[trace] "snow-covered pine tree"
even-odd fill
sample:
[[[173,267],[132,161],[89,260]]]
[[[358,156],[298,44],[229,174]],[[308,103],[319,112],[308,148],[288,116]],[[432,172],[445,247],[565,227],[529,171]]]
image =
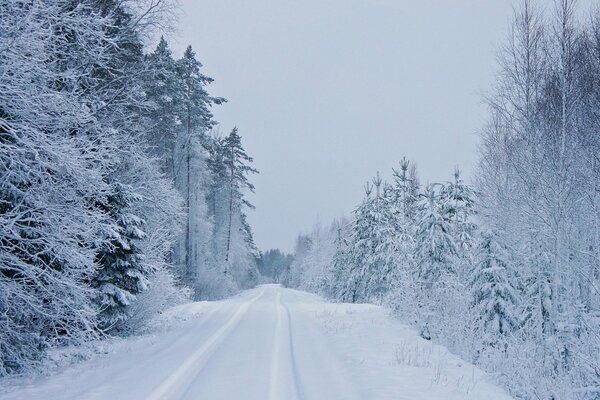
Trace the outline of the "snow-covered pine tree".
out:
[[[454,181],[445,183],[440,194],[444,208],[443,212],[445,216],[450,222],[457,247],[461,250],[461,254],[468,254],[468,250],[473,246],[473,237],[477,226],[473,223],[472,218],[475,214],[475,199],[476,195],[474,189],[463,181],[460,169],[456,167],[454,173]]]
[[[347,251],[348,260],[350,267],[349,275],[346,279],[348,286],[345,292],[351,293],[350,297],[353,302],[362,301],[380,300],[390,288],[396,266],[398,246],[397,227],[396,219],[392,207],[392,192],[377,174],[372,185],[368,183],[365,187],[366,197],[361,204],[355,211]]]
[[[248,262],[248,266],[245,272],[246,276],[242,275],[241,277],[242,287],[247,288],[252,287],[259,282],[260,274],[258,270],[257,262],[259,255],[259,251],[255,243],[252,228],[248,222],[246,213],[241,213],[240,217],[241,221],[240,235],[245,248],[248,253],[247,258]]]
[[[223,164],[225,168],[225,178],[224,185],[227,196],[227,202],[225,210],[224,231],[223,266],[225,275],[238,274],[245,275],[248,271],[237,271],[233,269],[256,269],[253,261],[256,251],[248,224],[244,224],[245,218],[244,209],[253,209],[254,207],[245,197],[245,192],[254,192],[254,186],[248,179],[248,175],[259,173],[251,165],[253,158],[246,153],[242,145],[240,136],[237,128],[233,128],[229,135],[224,138],[221,143],[222,148]]]
[[[460,281],[467,281],[473,262],[473,249],[477,227],[473,220],[476,213],[476,194],[473,188],[462,180],[460,169],[456,167],[454,173],[454,180],[443,185],[440,195],[440,200],[443,205],[442,211],[445,218],[450,222],[451,234],[456,245],[457,251],[455,262],[455,269]]]
[[[365,261],[373,249],[369,247],[369,227],[372,223],[369,210],[372,206],[373,199],[372,197],[373,187],[369,181],[365,185],[365,197],[354,213],[348,238],[342,238],[343,242],[338,242],[338,248],[334,257],[334,266],[336,274],[341,278],[339,291],[341,300],[355,303],[363,300],[369,268]]]
[[[457,283],[455,260],[457,252],[449,221],[445,217],[444,213],[445,205],[441,202],[443,198],[436,191],[434,185],[428,185],[421,197],[415,237],[416,289],[417,317],[420,325],[421,335],[428,340],[432,335],[431,329],[436,322],[434,318],[450,316],[443,310],[450,306]]]
[[[400,223],[407,228],[415,225],[417,211],[417,207],[419,199],[419,184],[413,164],[404,157],[400,162],[400,170],[393,169],[394,185],[393,189],[395,198],[394,201],[396,205]]]
[[[350,286],[348,278],[353,268],[349,257],[350,249],[350,240],[352,224],[347,222],[338,227],[335,237],[334,244],[334,251],[332,259],[328,269],[327,275],[330,276],[330,280],[326,283],[325,288],[326,294],[331,298],[337,301],[352,302],[355,297],[355,285]]]
[[[472,306],[475,310],[475,314],[480,324],[476,331],[480,334],[487,333],[488,343],[508,334],[518,327],[519,323],[518,294],[515,286],[512,282],[514,275],[512,259],[509,249],[502,241],[501,237],[493,230],[482,232],[476,247],[475,263],[471,278],[470,285],[472,292]]]
[[[130,188],[117,183],[113,185],[113,191],[108,197],[105,204],[99,205],[111,218],[114,222],[106,228],[107,239],[102,244],[97,254],[97,261],[99,268],[91,283],[97,291],[98,302],[100,309],[100,328],[108,331],[127,319],[127,306],[134,300],[136,295],[146,289],[147,278],[152,272],[140,253],[136,241],[144,239],[145,234],[142,228],[145,222],[135,214],[131,213],[130,209],[134,203],[140,201],[141,197]]]
[[[210,107],[215,104],[221,104],[225,102],[223,98],[210,96],[206,90],[206,86],[214,81],[212,78],[208,77],[201,73],[202,63],[196,59],[196,55],[191,46],[188,46],[182,58],[176,61],[178,74],[183,84],[181,96],[182,102],[178,115],[182,125],[183,131],[183,142],[179,144],[185,148],[188,139],[194,135],[200,135],[215,125]]]
[[[183,102],[183,82],[177,68],[177,64],[165,39],[162,37],[154,52],[146,55],[145,60],[147,75],[145,91],[146,97],[149,102],[146,117],[150,124],[147,135],[150,147],[151,153],[163,161],[163,171],[173,180],[175,171],[174,158],[175,144],[180,123],[177,112]]]
[[[415,291],[414,279],[416,275],[414,257],[415,245],[416,222],[419,200],[419,184],[414,164],[404,157],[400,162],[400,169],[393,169],[394,184],[393,189],[393,200],[392,211],[395,216],[396,230],[395,240],[396,244],[393,273],[390,279],[391,289],[385,300],[386,304],[404,317],[413,318],[414,305]]]
[[[226,192],[224,183],[227,179],[227,168],[224,159],[225,155],[224,153],[223,138],[217,134],[209,136],[205,146],[208,152],[207,164],[211,177],[209,192],[207,197],[209,212],[215,221],[215,239],[219,236],[218,231],[220,226],[224,226],[224,220],[219,219],[220,209],[221,204],[226,203]],[[218,239],[213,242],[215,254],[219,252],[218,246]]]
[[[224,99],[210,96],[205,88],[213,80],[201,73],[202,64],[197,60],[193,49],[189,46],[181,59],[177,61],[177,70],[182,84],[180,96],[181,102],[177,112],[178,119],[181,123],[175,145],[174,158],[174,171],[176,186],[182,194],[188,211],[184,233],[175,251],[176,261],[181,276],[185,284],[198,288],[200,275],[212,268],[211,260],[214,257],[210,254],[213,234],[212,222],[208,216],[207,199],[211,178],[208,173],[207,163],[208,155],[205,148],[208,141],[208,131],[216,124],[210,109],[211,105],[224,103]],[[207,295],[199,293],[197,288],[196,296]]]
[[[394,201],[395,195],[392,187],[384,182],[382,192],[376,204],[377,218],[377,229],[375,233],[376,238],[375,257],[381,260],[381,268],[376,271],[375,281],[378,288],[375,293],[380,301],[393,287],[397,287],[404,274],[413,268],[412,258],[413,260],[414,241],[411,228],[407,224],[403,224],[399,219],[395,207],[396,205]]]
[[[444,215],[445,205],[441,202],[442,198],[436,191],[434,185],[429,185],[422,196],[419,210],[415,241],[417,269],[417,274],[420,282],[424,288],[430,288],[440,283],[445,276],[455,276],[454,258],[457,254],[456,245],[452,236],[450,223]]]

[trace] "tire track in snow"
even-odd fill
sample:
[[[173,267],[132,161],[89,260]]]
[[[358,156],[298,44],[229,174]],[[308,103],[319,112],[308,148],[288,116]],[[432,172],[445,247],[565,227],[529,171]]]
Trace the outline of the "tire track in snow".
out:
[[[228,321],[212,335],[168,377],[152,393],[146,397],[146,400],[162,400],[173,397],[184,388],[189,386],[191,378],[197,375],[209,359],[212,352],[228,333],[232,331],[253,303],[263,296],[265,292],[263,289],[259,294],[248,301],[240,305],[238,309]]]
[[[99,382],[85,387],[69,396],[69,399],[76,399],[78,400],[83,398],[90,399],[94,399],[99,397],[94,393],[105,387],[110,386],[113,384],[115,378],[121,375],[128,370],[130,366],[123,366],[120,368],[116,369]],[[158,358],[178,345],[178,341],[185,337],[189,333],[186,331],[182,331],[173,339],[169,345],[159,349],[144,361],[140,362],[138,366],[142,368],[154,364]],[[212,307],[207,311],[201,315],[198,321],[194,323],[194,327],[201,327],[209,321],[214,314],[223,309],[224,305],[222,303]]]
[[[298,371],[294,349],[293,340],[293,334],[292,327],[291,318],[288,307],[284,305],[288,323],[289,341],[289,346],[291,363],[295,388],[298,400],[304,400],[305,396],[303,391],[301,381],[299,377]]]
[[[301,388],[295,361],[292,338],[291,321],[287,307],[281,303],[281,292],[278,291],[275,304],[277,316],[273,354],[271,366],[271,375],[269,393],[269,400],[292,400],[285,394],[285,384],[282,384],[282,379],[281,372],[290,371],[289,379],[293,381],[286,383],[293,385],[294,397],[297,400],[303,400],[304,398]],[[288,364],[290,365],[285,365],[281,360],[289,357]],[[288,331],[287,336],[285,331],[286,327]],[[282,348],[287,347],[287,352]],[[289,369],[284,368],[289,366]]]

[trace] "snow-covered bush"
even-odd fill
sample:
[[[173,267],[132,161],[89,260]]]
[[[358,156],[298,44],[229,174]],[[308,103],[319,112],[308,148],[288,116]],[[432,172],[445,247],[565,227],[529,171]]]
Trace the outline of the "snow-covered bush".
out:
[[[142,328],[158,314],[173,306],[185,303],[190,301],[192,293],[191,289],[182,286],[177,282],[173,273],[166,265],[155,270],[152,275],[148,278],[147,289],[138,295],[129,305],[128,310],[130,317],[116,327],[121,331],[131,334],[136,332]]]

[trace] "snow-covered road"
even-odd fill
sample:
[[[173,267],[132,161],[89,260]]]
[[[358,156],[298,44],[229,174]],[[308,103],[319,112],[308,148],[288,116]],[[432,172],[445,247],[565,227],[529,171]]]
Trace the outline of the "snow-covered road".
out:
[[[480,371],[450,354],[443,348],[420,339],[413,331],[390,318],[381,308],[371,305],[329,304],[318,296],[273,285],[265,285],[224,301],[195,303],[174,308],[164,318],[180,318],[180,322],[165,331],[117,342],[104,354],[55,375],[27,381],[19,380],[0,385],[0,399],[111,399],[195,399],[293,400],[392,399],[510,399],[503,391],[492,385]]]

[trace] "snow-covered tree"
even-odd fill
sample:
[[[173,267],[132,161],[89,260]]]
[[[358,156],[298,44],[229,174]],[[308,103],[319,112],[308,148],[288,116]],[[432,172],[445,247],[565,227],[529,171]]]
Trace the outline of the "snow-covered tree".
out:
[[[165,40],[161,40],[155,52],[144,57],[144,39],[152,37],[171,1],[149,2],[105,0],[42,0],[33,2],[19,0],[0,2],[0,30],[4,45],[0,49],[0,241],[0,375],[29,368],[43,357],[45,349],[62,344],[77,344],[97,335],[97,328],[125,327],[131,314],[150,315],[166,305],[164,300],[180,301],[188,291],[182,284],[188,284],[198,291],[199,280],[219,280],[200,274],[215,269],[214,226],[206,201],[214,179],[208,167],[208,130],[215,125],[209,107],[225,100],[209,96],[204,88],[211,80],[200,73],[200,65],[190,47],[180,61],[174,62]],[[249,225],[243,213],[238,218],[240,242],[251,260],[256,252]],[[257,281],[255,270],[247,270],[246,281]],[[174,276],[173,261],[183,265]],[[173,249],[178,237],[184,251]],[[195,278],[185,283],[184,272]]]
[[[324,286],[325,295],[337,301],[352,302],[355,295],[354,286],[348,285],[348,277],[353,267],[349,258],[350,244],[349,240],[352,230],[352,223],[343,219],[335,231],[335,238],[332,245],[333,250],[333,254],[328,266],[327,271],[325,275],[328,279]]]
[[[490,332],[493,339],[508,334],[519,326],[518,301],[517,291],[512,282],[514,273],[509,250],[495,231],[491,230],[482,233],[476,248],[475,263],[471,278],[470,285],[472,289],[472,306],[476,309],[475,314],[480,322],[483,332]]]
[[[17,1],[0,2],[0,29],[5,46],[0,49],[0,141],[0,326],[0,374],[26,369],[42,356],[43,350],[61,343],[79,343],[93,335],[96,324],[96,310],[92,301],[93,293],[87,284],[94,272],[96,234],[106,221],[105,215],[95,207],[95,202],[104,199],[108,187],[103,178],[114,157],[109,131],[103,136],[97,136],[95,126],[96,118],[88,100],[82,95],[80,83],[84,81],[91,86],[97,85],[91,66],[105,64],[108,58],[106,50],[109,42],[105,35],[106,19],[93,13],[87,2],[73,8],[72,2],[56,0],[35,2]]]
[[[257,266],[263,279],[274,282],[280,282],[285,275],[289,274],[290,266],[294,259],[293,254],[287,254],[278,249],[271,249],[263,253],[261,252],[257,262]]]
[[[147,119],[151,122],[147,135],[151,153],[164,162],[163,171],[173,179],[175,172],[174,158],[175,146],[181,122],[177,113],[182,105],[183,97],[183,82],[179,73],[177,64],[165,39],[161,37],[160,42],[154,52],[146,56],[145,60],[147,71],[145,94],[150,104],[147,113]]]
[[[146,289],[147,278],[152,272],[149,265],[145,262],[136,242],[145,238],[145,234],[143,230],[144,221],[129,210],[135,202],[141,201],[141,197],[129,188],[119,184],[115,184],[105,203],[101,206],[114,222],[106,228],[107,240],[103,242],[97,254],[98,270],[92,281],[92,287],[96,288],[100,312],[100,326],[104,329],[114,328],[128,317],[127,307],[134,300],[136,295]]]
[[[257,170],[251,166],[253,159],[247,155],[242,145],[238,131],[236,127],[221,142],[222,159],[225,173],[223,184],[227,201],[223,208],[224,213],[223,242],[223,269],[225,274],[239,275],[238,280],[243,279],[245,275],[255,269],[254,258],[257,252],[253,242],[252,235],[246,222],[245,209],[253,209],[254,207],[246,198],[246,193],[254,191],[254,186],[248,179],[249,174],[257,174]]]
[[[442,284],[441,280],[447,276],[452,276],[456,273],[454,259],[457,253],[456,245],[452,236],[452,229],[450,223],[444,215],[446,204],[440,202],[444,200],[436,191],[434,185],[429,185],[423,194],[418,215],[418,219],[415,237],[417,272],[420,281],[424,288],[430,288],[436,285]]]
[[[209,140],[208,132],[216,123],[210,110],[211,105],[224,103],[225,99],[211,97],[206,90],[206,86],[213,80],[201,73],[202,64],[198,61],[192,48],[188,47],[181,59],[177,61],[177,69],[182,85],[179,89],[181,101],[176,114],[180,124],[175,144],[174,156],[174,171],[176,186],[182,194],[188,211],[183,237],[179,241],[175,254],[178,267],[184,283],[196,288],[196,296],[205,296],[204,290],[198,286],[202,284],[202,275],[214,268],[214,256],[211,252],[213,233],[213,221],[209,218],[207,200],[211,179],[207,166],[208,154],[205,148]]]
[[[418,319],[421,326],[421,335],[425,338],[431,338],[431,330],[436,318],[450,316],[444,310],[450,307],[451,301],[456,300],[457,284],[458,286],[456,263],[457,250],[452,233],[452,228],[444,212],[447,207],[442,196],[435,189],[435,185],[429,185],[422,195],[417,221],[415,237],[415,253]]]
[[[249,174],[258,173],[251,165],[253,160],[243,148],[238,130],[234,128],[227,137],[210,136],[204,147],[208,152],[206,163],[207,169],[210,173],[206,200],[208,209],[208,214],[214,222],[214,230],[212,242],[212,249],[215,260],[214,273],[223,284],[221,296],[256,283],[259,276],[256,263],[259,253],[255,245],[250,225],[247,221],[246,211],[254,208],[246,196],[254,191],[254,186],[249,179]]]
[[[355,211],[347,251],[347,260],[350,270],[346,279],[348,286],[346,292],[352,293],[351,298],[352,302],[367,301],[381,298],[389,288],[396,264],[395,263],[396,250],[399,243],[396,236],[397,230],[396,217],[391,208],[391,191],[385,186],[378,174],[372,185],[368,183],[366,187],[366,197],[361,204]]]
[[[230,260],[231,255],[232,239],[234,228],[233,223],[234,215],[241,212],[243,205],[251,209],[255,207],[244,198],[244,191],[254,192],[254,185],[248,181],[248,174],[253,173],[259,173],[256,169],[250,166],[253,161],[252,157],[248,156],[242,146],[240,137],[237,128],[234,128],[222,142],[223,164],[226,172],[226,189],[228,193],[227,228],[226,229],[226,242],[224,255],[224,259],[226,263]]]
[[[407,227],[414,226],[418,209],[419,193],[419,182],[416,173],[415,164],[411,162],[404,157],[401,161],[399,170],[393,170],[394,182],[394,199],[399,215],[399,222]]]
[[[129,185],[135,185],[136,191],[140,198],[129,207],[130,212],[143,218],[145,222],[144,226],[145,236],[143,240],[136,240],[137,246],[144,258],[144,262],[151,268],[151,274],[146,277],[148,289],[138,295],[128,308],[128,320],[119,324],[119,332],[127,332],[132,333],[144,325],[144,323],[169,306],[185,300],[190,296],[190,290],[184,285],[173,264],[173,253],[177,240],[183,233],[184,222],[187,215],[183,207],[183,200],[180,194],[174,187],[174,182],[162,173],[160,167],[163,160],[149,159],[140,148],[140,154],[129,161],[133,164],[127,169],[128,173],[121,176],[123,183]]]
[[[392,210],[395,214],[396,230],[393,240],[395,241],[395,248],[393,253],[395,266],[390,277],[390,292],[386,295],[385,303],[397,312],[405,317],[414,318],[414,316],[408,316],[414,312],[413,300],[417,289],[415,285],[415,236],[416,232],[420,185],[416,172],[416,167],[414,163],[410,162],[405,157],[400,161],[400,170],[393,170],[394,181]]]
[[[598,243],[597,193],[598,176],[597,139],[592,133],[597,131],[598,56],[598,18],[591,18],[582,23],[579,18],[575,0],[562,0],[555,2],[553,9],[546,13],[527,0],[517,9],[510,37],[500,55],[500,74],[495,90],[488,98],[490,106],[490,121],[483,133],[481,161],[477,179],[477,186],[487,225],[498,227],[501,241],[506,244],[513,256],[512,262],[520,278],[518,293],[522,300],[523,324],[515,334],[517,338],[505,351],[508,359],[519,359],[522,349],[538,354],[538,365],[504,370],[513,385],[522,388],[527,386],[531,397],[554,397],[577,398],[577,392],[590,385],[597,380],[591,370],[598,367],[599,363],[588,363],[586,369],[578,368],[573,361],[577,356],[573,354],[580,349],[575,327],[582,321],[580,305],[588,299],[588,285],[597,286],[599,276],[591,265],[597,265]],[[536,367],[536,375],[523,374],[525,369]],[[588,309],[589,315],[597,315],[598,305]],[[592,253],[595,261],[588,260]]]
[[[454,181],[449,182],[444,185],[440,194],[444,208],[443,212],[451,224],[456,245],[461,249],[467,250],[463,253],[468,254],[468,251],[473,244],[473,240],[474,232],[476,227],[473,221],[473,216],[475,213],[475,193],[474,189],[463,181],[460,170],[456,168],[454,174]]]

